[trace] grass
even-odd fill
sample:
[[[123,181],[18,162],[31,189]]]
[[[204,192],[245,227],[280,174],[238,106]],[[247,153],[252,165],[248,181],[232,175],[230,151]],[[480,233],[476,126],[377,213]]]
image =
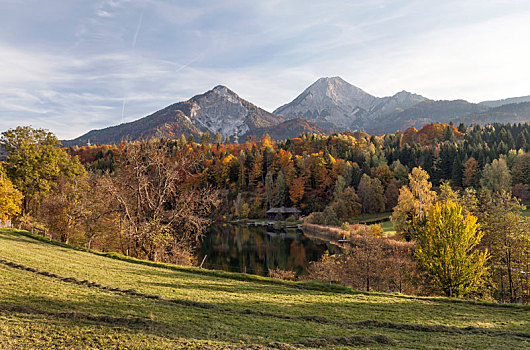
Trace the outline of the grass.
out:
[[[522,215],[528,217],[530,217],[530,208],[527,209],[521,212]]]
[[[380,213],[368,214],[364,214],[358,217],[353,218],[349,221],[352,223],[367,222],[389,218],[392,213],[393,212],[382,212]]]
[[[420,298],[379,293],[361,293],[345,288],[316,283],[292,283],[255,276],[203,270],[140,261],[117,255],[108,256],[36,239],[31,234],[7,230],[0,230],[0,280],[0,349],[91,348],[128,348],[132,349],[199,348],[295,348],[303,345],[310,348],[342,348],[354,346],[361,348],[423,348],[428,349],[451,348],[524,348],[530,346],[530,307],[464,301],[442,298]]]
[[[381,222],[380,224],[383,229],[384,232],[388,235],[392,235],[396,233],[396,232],[394,228],[393,223],[390,221],[384,221],[386,222]]]

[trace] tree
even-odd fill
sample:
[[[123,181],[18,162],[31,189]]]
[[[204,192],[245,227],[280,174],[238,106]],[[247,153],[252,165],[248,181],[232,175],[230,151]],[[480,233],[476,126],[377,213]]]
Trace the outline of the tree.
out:
[[[20,214],[23,197],[22,193],[15,188],[12,183],[7,176],[2,166],[0,164],[0,222],[5,222],[11,219],[16,215]]]
[[[397,205],[399,196],[399,190],[397,186],[392,182],[387,186],[387,187],[385,191],[385,210],[390,211]]]
[[[484,167],[480,183],[482,187],[492,192],[499,192],[504,191],[509,192],[511,189],[511,175],[505,160],[502,158],[496,159],[490,164],[488,164]]]
[[[481,286],[483,276],[487,269],[485,265],[489,256],[488,252],[475,249],[483,237],[483,233],[479,229],[476,217],[471,215],[462,216],[462,207],[450,200],[445,203],[438,203],[433,206],[425,220],[418,220],[416,224],[417,242],[415,248],[415,254],[419,263],[431,275],[435,282],[444,292],[449,297],[462,297],[477,290]]]
[[[180,257],[191,251],[210,222],[208,216],[213,208],[218,204],[217,192],[209,187],[197,188],[193,183],[190,175],[203,161],[200,155],[185,147],[174,150],[166,139],[128,143],[116,173],[107,175],[103,178],[110,200],[114,201],[121,218],[123,232],[129,243],[129,251],[137,257],[150,259],[154,261],[161,260],[182,264]]]
[[[303,197],[304,193],[305,180],[300,177],[293,180],[291,186],[289,190],[289,197],[293,206],[297,206],[300,201]]]
[[[493,278],[500,290],[501,301],[505,301],[505,294],[508,294],[508,298],[511,302],[515,302],[518,294],[523,291],[516,286],[526,279],[526,290],[529,284],[527,270],[530,263],[528,253],[530,249],[530,231],[528,218],[521,217],[520,212],[524,207],[509,193],[502,191],[483,197],[482,215],[481,220],[485,234],[483,242],[489,249],[491,253],[492,271]]]
[[[516,157],[514,161],[512,169],[513,183],[520,183],[525,184],[530,186],[530,152],[525,154],[521,154]]]
[[[222,143],[222,139],[223,139],[221,134],[219,133],[221,132],[217,132],[214,137],[214,143],[216,144],[220,144]]]
[[[528,203],[530,200],[530,186],[526,184],[523,184],[519,183],[514,185],[511,193],[523,203]]]
[[[201,137],[200,141],[202,145],[206,145],[210,143],[211,143],[211,136],[209,132],[207,131],[201,135]]]
[[[436,199],[436,193],[431,190],[432,185],[429,181],[429,174],[420,167],[415,167],[409,175],[409,185],[401,187],[397,205],[394,208],[391,219],[397,232],[405,235],[405,238],[410,239],[414,236],[412,221],[414,217],[424,217]]]
[[[367,175],[365,173],[362,177],[358,187],[358,194],[362,207],[362,213],[376,213],[384,211],[385,207],[385,201],[384,192],[383,188],[379,179],[372,179]]]
[[[282,171],[280,171],[277,176],[275,183],[274,190],[274,207],[279,206],[284,206],[285,202],[286,185],[284,176]]]
[[[17,189],[24,194],[22,213],[26,214],[31,211],[33,202],[40,199],[50,190],[53,183],[63,174],[69,179],[73,179],[85,173],[85,170],[76,157],[69,157],[65,150],[58,147],[60,144],[55,135],[43,129],[33,129],[29,126],[19,127],[2,133],[0,144],[7,152],[7,160],[5,164],[6,173]]]
[[[477,177],[479,164],[478,163],[473,157],[471,157],[464,163],[463,167],[463,171],[462,184],[466,187],[474,187],[478,184],[478,180]]]
[[[337,217],[343,222],[348,221],[357,216],[361,213],[361,205],[359,202],[359,198],[353,187],[349,186],[344,190],[340,193],[336,194],[332,203],[331,202],[331,206]]]
[[[266,203],[267,209],[274,207],[274,202],[275,198],[274,194],[275,194],[274,188],[274,184],[272,172],[268,171],[265,177],[265,189]]]

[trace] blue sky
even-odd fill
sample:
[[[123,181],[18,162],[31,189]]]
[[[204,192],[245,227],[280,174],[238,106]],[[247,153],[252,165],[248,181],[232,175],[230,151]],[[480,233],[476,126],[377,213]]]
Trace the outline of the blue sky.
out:
[[[20,125],[48,128],[62,139],[74,138],[90,130],[137,119],[173,103],[188,99],[219,84],[226,85],[244,98],[270,111],[291,100],[320,76],[338,76],[376,96],[387,96],[402,90],[418,93],[433,99],[466,99],[472,102],[518,96],[530,95],[530,1],[324,1],[294,0],[244,1],[240,0],[204,1],[106,0],[97,1],[0,0],[0,131]]]

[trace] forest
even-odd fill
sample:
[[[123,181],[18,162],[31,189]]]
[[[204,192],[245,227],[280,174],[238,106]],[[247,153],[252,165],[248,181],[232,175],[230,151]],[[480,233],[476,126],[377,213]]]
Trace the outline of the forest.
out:
[[[56,136],[45,130],[20,127],[2,133],[0,143],[6,154],[0,169],[0,219],[22,229],[43,230],[55,240],[101,251],[112,251],[137,258],[187,265],[197,265],[196,248],[210,223],[265,218],[267,210],[274,207],[297,207],[303,212],[304,223],[339,228],[352,243],[342,254],[327,255],[312,265],[307,275],[294,277],[319,280],[348,285],[358,289],[424,295],[440,295],[524,303],[530,303],[530,219],[523,214],[530,199],[530,124],[458,125],[436,123],[395,133],[376,136],[360,132],[348,132],[330,135],[304,134],[292,139],[273,141],[268,135],[236,144],[204,132],[197,141],[193,135],[172,139],[125,141],[119,144],[61,148]],[[396,234],[385,234],[380,225],[359,225],[353,219],[379,213],[389,213]],[[293,278],[289,271],[275,271],[277,278]]]

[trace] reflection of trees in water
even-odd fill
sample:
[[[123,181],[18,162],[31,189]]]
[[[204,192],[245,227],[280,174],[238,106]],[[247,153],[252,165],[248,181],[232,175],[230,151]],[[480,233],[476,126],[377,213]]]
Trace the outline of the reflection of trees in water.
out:
[[[300,273],[304,273],[310,261],[317,261],[326,250],[334,251],[336,247],[320,242],[314,242],[300,232],[291,231],[287,232],[267,232],[267,228],[262,226],[227,225],[213,225],[203,239],[200,249],[200,259],[207,255],[204,267],[237,272],[245,272],[263,275],[267,275],[269,269],[279,268],[285,270],[292,270]]]

